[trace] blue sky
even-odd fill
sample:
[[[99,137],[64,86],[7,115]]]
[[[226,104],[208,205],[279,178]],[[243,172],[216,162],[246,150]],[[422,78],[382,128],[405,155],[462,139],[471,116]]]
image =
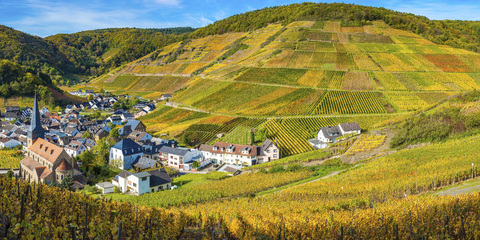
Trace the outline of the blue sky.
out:
[[[201,27],[232,15],[266,7],[295,3],[303,1],[271,0],[135,0],[0,0],[0,24],[8,26],[27,33],[43,37],[60,33],[72,33],[87,30],[115,27],[160,28],[183,26]],[[350,1],[344,0],[340,2],[387,8],[403,12],[408,12],[434,19],[480,20],[480,2],[472,0],[391,0],[387,1],[381,0],[364,0]],[[336,2],[334,1],[321,1],[325,2]]]

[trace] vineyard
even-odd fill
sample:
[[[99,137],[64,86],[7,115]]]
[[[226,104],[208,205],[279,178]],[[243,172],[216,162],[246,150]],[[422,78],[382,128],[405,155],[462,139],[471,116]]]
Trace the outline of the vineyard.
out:
[[[365,135],[361,135],[359,139],[347,150],[346,154],[348,155],[352,155],[357,153],[368,152],[384,144],[386,136],[384,135],[377,136],[375,135],[367,135],[363,134]]]
[[[472,163],[478,164],[477,153],[479,138],[476,136],[409,150],[403,150],[391,155],[349,170],[339,175],[320,181],[311,182],[297,187],[288,188],[276,193],[253,199],[240,199],[199,205],[194,209],[189,209],[188,214],[205,218],[210,216],[216,219],[221,218],[228,232],[238,238],[250,238],[254,236],[263,236],[273,238],[280,235],[286,239],[335,239],[341,236],[353,238],[374,238],[381,232],[386,238],[423,236],[431,238],[439,238],[443,236],[450,238],[475,238],[479,233],[475,227],[478,220],[478,202],[480,195],[476,193],[459,197],[434,197],[418,195],[417,194],[469,178],[478,174],[475,167],[472,171]]]
[[[122,199],[138,205],[154,207],[161,207],[178,206],[202,203],[229,197],[239,197],[273,188],[278,187],[307,178],[313,175],[314,171],[298,171],[294,172],[266,173],[250,173],[224,179],[220,180],[215,180],[198,183],[190,183],[174,191],[164,191],[138,196],[134,196],[122,197]]]
[[[1,149],[0,152],[0,168],[19,168],[20,166],[20,162],[23,158],[22,152],[18,152],[20,151],[16,149]]]

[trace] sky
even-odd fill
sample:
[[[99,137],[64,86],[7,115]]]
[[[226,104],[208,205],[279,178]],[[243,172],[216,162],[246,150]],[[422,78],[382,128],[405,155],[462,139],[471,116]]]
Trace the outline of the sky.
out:
[[[71,33],[88,30],[107,28],[127,27],[146,28],[193,27],[198,28],[233,15],[267,7],[297,3],[303,1],[285,0],[0,0],[0,24],[37,36],[45,37],[59,33]],[[441,20],[445,19],[462,20],[480,20],[480,2],[476,0],[363,0],[352,1],[344,0],[340,2],[385,8],[425,16],[430,19]],[[324,0],[323,2],[339,2],[335,1]]]

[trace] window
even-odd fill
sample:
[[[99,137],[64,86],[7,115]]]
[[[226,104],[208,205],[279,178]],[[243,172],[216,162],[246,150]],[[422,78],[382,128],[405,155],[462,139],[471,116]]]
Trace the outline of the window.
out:
[[[62,181],[64,177],[64,176],[62,174],[61,179]]]
[[[268,150],[265,152],[270,153],[270,150]]]
[[[277,151],[277,149],[274,149],[273,152],[276,153]]]
[[[128,185],[132,185],[132,182],[130,181],[128,181]]]
[[[147,179],[147,177],[142,177],[142,181],[146,181]]]
[[[136,183],[133,183],[133,187],[137,187]]]
[[[273,158],[277,158],[277,154],[275,154],[274,153]]]

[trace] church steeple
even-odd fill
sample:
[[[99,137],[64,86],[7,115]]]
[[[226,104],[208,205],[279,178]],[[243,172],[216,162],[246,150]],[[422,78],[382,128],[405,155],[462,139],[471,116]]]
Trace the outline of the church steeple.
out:
[[[31,123],[30,127],[27,132],[27,147],[28,147],[32,146],[35,141],[39,138],[44,138],[44,134],[45,130],[42,128],[40,118],[40,114],[38,109],[37,96],[35,91],[35,93],[34,102],[32,115],[31,119]]]

